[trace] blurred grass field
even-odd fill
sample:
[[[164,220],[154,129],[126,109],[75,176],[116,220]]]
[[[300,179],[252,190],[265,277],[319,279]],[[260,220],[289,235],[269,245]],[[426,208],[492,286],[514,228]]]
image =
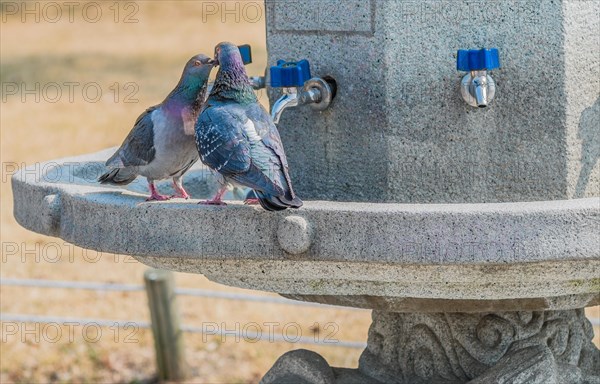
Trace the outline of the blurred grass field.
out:
[[[74,99],[71,103],[64,87],[60,101],[50,102],[56,95],[49,90],[36,102],[34,95],[3,95],[0,115],[2,164],[32,165],[36,162],[92,152],[120,144],[138,115],[148,106],[159,103],[177,82],[186,61],[198,52],[212,55],[215,45],[221,41],[252,44],[254,62],[247,67],[250,74],[262,74],[266,64],[264,12],[255,23],[255,15],[228,15],[224,23],[219,12],[203,20],[203,4],[198,1],[140,1],[135,23],[123,23],[126,2],[121,3],[120,22],[116,23],[110,2],[102,3],[103,16],[96,24],[84,20],[75,8],[73,24],[65,15],[56,23],[35,20],[30,14],[24,23],[19,15],[3,15],[0,34],[0,82],[24,84],[31,90],[39,82],[41,91],[48,83],[76,82],[82,85],[74,89]],[[152,381],[156,371],[151,331],[142,329],[135,332],[136,343],[123,342],[129,332],[104,328],[100,341],[92,342],[82,335],[82,327],[74,327],[74,339],[69,341],[67,328],[62,329],[63,338],[53,342],[20,332],[13,336],[4,335],[0,349],[0,383],[123,383]],[[101,255],[65,244],[62,240],[35,234],[20,227],[12,217],[12,195],[7,167],[3,167],[1,190],[1,234],[4,254],[7,244],[18,247],[18,254],[2,258],[1,277],[110,282],[142,284],[144,265],[123,256]],[[224,322],[231,330],[236,323],[297,322],[306,336],[312,335],[311,325],[336,321],[339,325],[338,339],[365,341],[370,319],[369,311],[331,310],[186,297],[178,297],[182,324],[200,326],[204,322]],[[2,286],[0,293],[1,312],[70,317],[149,321],[145,292],[98,293],[91,291],[10,287]],[[231,337],[222,342],[216,336],[203,341],[201,335],[185,333],[187,358],[195,374],[190,382],[201,383],[257,382],[282,353],[305,346],[282,343],[236,341]],[[310,347],[326,357],[332,365],[355,367],[361,350],[327,347]],[[200,275],[177,273],[177,286],[239,292],[243,291],[212,283]],[[104,94],[98,102],[87,102],[80,92],[84,84],[97,83]],[[137,83],[136,102],[127,103],[122,99],[133,90],[123,88],[126,83]],[[120,84],[119,102],[115,98],[114,83]],[[19,331],[36,328],[30,324]]]
[[[198,53],[212,54],[214,45],[223,40],[252,44],[254,63],[248,66],[249,74],[262,74],[266,64],[264,11],[259,19],[230,14],[217,13],[204,19],[201,1],[139,1],[134,23],[123,23],[128,2],[119,3],[121,13],[115,22],[114,13],[109,8],[114,2],[102,3],[103,17],[96,23],[87,22],[76,10],[73,23],[65,15],[57,22],[37,21],[31,16],[23,22],[20,14],[10,15],[3,13],[0,34],[0,83],[24,84],[31,89],[39,82],[41,88],[50,83],[78,82],[73,101],[65,94],[56,102],[49,101],[54,95],[35,101],[35,95],[3,95],[0,114],[0,152],[2,163],[0,230],[3,245],[0,275],[4,278],[22,278],[113,282],[141,284],[145,266],[119,255],[98,255],[66,244],[62,240],[38,235],[21,228],[12,217],[12,195],[7,164],[28,165],[41,161],[97,151],[120,143],[143,108],[160,102],[176,83],[186,60]],[[154,352],[150,330],[139,329],[135,334],[135,343],[124,342],[128,332],[105,329],[99,341],[91,342],[82,336],[82,327],[76,327],[72,341],[65,336],[54,342],[25,335],[4,336],[0,348],[0,383],[110,383],[151,382],[155,374]],[[370,320],[369,312],[342,309],[320,310],[310,308],[184,297],[179,297],[179,305],[183,324],[199,326],[203,322],[227,323],[272,322],[300,324],[304,335],[313,335],[313,323],[335,322],[340,326],[336,337],[341,340],[365,341]],[[10,287],[0,289],[0,310],[4,313],[17,313],[71,317],[148,321],[149,316],[144,292],[99,293],[88,291]],[[257,382],[279,356],[286,351],[307,346],[278,343],[221,341],[215,337],[203,342],[201,335],[185,334],[188,361],[195,375],[189,382],[208,383]],[[335,366],[356,367],[361,350],[310,346]],[[243,291],[211,283],[202,276],[177,273],[177,286],[239,292]],[[97,102],[86,101],[80,92],[83,84],[97,83],[104,94]],[[123,88],[128,83],[137,84],[136,102],[124,102],[124,97],[132,90]],[[19,254],[5,257],[6,244],[17,247]],[[119,91],[119,100],[115,100],[115,83]],[[588,313],[600,314],[597,306]]]

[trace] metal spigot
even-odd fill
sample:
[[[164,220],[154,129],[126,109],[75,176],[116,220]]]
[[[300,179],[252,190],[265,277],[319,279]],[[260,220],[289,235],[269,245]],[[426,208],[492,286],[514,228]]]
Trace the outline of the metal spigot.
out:
[[[258,90],[262,89],[266,87],[266,77],[264,76],[250,76],[249,79],[253,89]]]
[[[294,87],[284,87],[282,90],[283,94],[280,98],[276,100],[272,107],[271,116],[275,124],[278,124],[281,116],[283,112],[286,108],[298,106],[299,104],[298,90]]]
[[[276,65],[270,68],[271,88],[282,88],[283,95],[272,105],[271,115],[273,120],[277,125],[284,110],[288,108],[309,104],[313,110],[324,110],[330,105],[332,100],[335,95],[335,82],[331,79],[326,79],[317,77],[311,78],[310,67],[308,60],[302,60],[298,62],[287,62],[279,60]]]
[[[461,82],[461,94],[464,100],[470,105],[475,107],[484,108],[494,99],[496,89],[494,79],[486,72],[500,67],[498,48],[491,49],[469,50],[459,50],[457,57],[457,70],[470,72],[464,76]]]
[[[461,93],[464,99],[469,105],[481,108],[485,108],[491,102],[495,95],[495,83],[491,76],[487,75],[486,71],[472,71],[464,77],[461,82]]]

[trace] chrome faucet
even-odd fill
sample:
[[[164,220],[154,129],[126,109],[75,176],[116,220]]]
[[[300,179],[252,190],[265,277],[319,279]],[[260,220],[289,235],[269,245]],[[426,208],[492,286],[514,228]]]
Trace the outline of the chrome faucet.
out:
[[[271,112],[271,116],[275,124],[278,124],[281,116],[283,112],[286,108],[298,106],[300,102],[299,101],[298,90],[294,87],[285,87],[282,89],[283,95],[273,104]]]
[[[472,71],[461,80],[461,93],[464,99],[469,105],[485,109],[495,96],[495,83],[491,76],[487,75],[486,71]]]
[[[335,95],[336,87],[335,81],[331,78],[321,78],[317,77],[311,78],[310,71],[310,66],[307,60],[302,60],[298,62],[287,62],[280,60],[277,65],[270,68],[271,88],[282,88],[282,96],[272,105],[271,116],[275,124],[278,124],[284,109],[309,104],[313,110],[324,110],[330,105],[332,100]]]
[[[498,49],[492,48],[493,49],[470,50],[459,50],[457,57],[457,70],[470,72],[464,76],[461,82],[461,94],[464,100],[470,105],[475,107],[484,108],[493,100],[496,90],[495,83],[491,76],[486,71],[500,68]]]

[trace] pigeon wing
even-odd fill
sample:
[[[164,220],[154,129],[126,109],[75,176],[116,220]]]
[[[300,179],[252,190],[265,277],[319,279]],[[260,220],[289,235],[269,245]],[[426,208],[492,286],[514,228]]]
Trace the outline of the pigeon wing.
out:
[[[130,132],[118,150],[106,163],[107,166],[119,168],[141,166],[149,164],[155,158],[154,135],[154,131],[153,122],[151,116],[153,112],[157,110],[157,107],[151,107],[139,116]]]
[[[253,136],[252,132],[248,131],[248,119],[242,111],[224,106],[210,106],[203,111],[198,120],[196,127],[196,142],[202,162],[221,174],[243,185],[272,194],[279,194],[283,192],[280,186],[274,183],[263,170],[259,167],[264,157],[269,155],[260,151],[255,148],[256,143],[260,143],[260,138]]]
[[[291,179],[289,175],[288,164],[282,142],[278,131],[270,116],[261,104],[255,103],[248,108],[247,113],[249,117],[253,122],[262,140],[262,143],[276,155],[278,160],[280,172],[282,173],[286,183],[289,191],[292,199],[296,197],[292,187]]]

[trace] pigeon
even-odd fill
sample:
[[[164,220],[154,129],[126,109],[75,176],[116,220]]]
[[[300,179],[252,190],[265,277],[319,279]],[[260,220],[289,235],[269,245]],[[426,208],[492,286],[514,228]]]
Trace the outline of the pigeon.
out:
[[[215,49],[215,63],[219,68],[211,93],[195,125],[196,143],[201,161],[218,176],[221,187],[213,198],[200,203],[211,205],[225,205],[222,199],[228,185],[249,187],[255,191],[257,199],[246,199],[247,204],[258,203],[267,211],[278,211],[290,208],[300,208],[303,202],[295,195],[288,170],[288,164],[279,133],[270,116],[258,101],[247,75],[238,47],[232,43],[222,42]]]
[[[146,199],[160,201],[172,198],[190,198],[182,185],[182,176],[198,159],[194,136],[194,125],[206,97],[208,79],[215,61],[204,55],[200,54],[191,58],[187,63],[179,82],[162,103],[149,108],[138,117],[131,131],[115,154],[107,160],[106,165],[110,170],[97,178],[101,184],[128,185],[139,175],[146,177],[151,195]],[[175,192],[172,196],[161,195],[154,184],[155,180],[172,178]]]

